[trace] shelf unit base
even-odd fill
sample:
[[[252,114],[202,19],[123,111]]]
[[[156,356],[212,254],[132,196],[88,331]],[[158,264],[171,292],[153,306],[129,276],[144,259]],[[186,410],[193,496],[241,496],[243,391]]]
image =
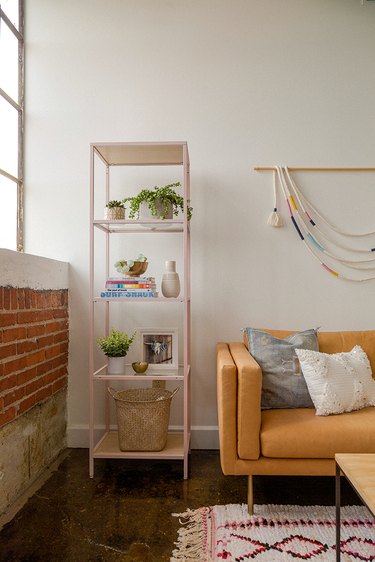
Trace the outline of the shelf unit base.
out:
[[[119,447],[117,431],[108,431],[99,442],[94,449],[93,454],[93,458],[106,458],[151,459],[175,459],[184,460],[184,437],[183,432],[169,432],[167,438],[167,443],[164,449],[160,451],[121,451]]]

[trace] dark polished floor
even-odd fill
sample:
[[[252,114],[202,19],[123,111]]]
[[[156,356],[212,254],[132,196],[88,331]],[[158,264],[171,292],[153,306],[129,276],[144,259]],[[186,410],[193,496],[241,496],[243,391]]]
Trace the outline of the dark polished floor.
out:
[[[135,562],[168,562],[176,540],[179,521],[170,514],[184,512],[187,508],[230,503],[246,503],[247,477],[222,476],[218,451],[192,451],[190,461],[190,478],[184,482],[181,461],[149,461],[95,460],[95,477],[91,481],[88,477],[88,451],[83,449],[73,449],[40,490],[32,496],[11,522],[4,526],[0,533],[0,562],[95,562],[112,561]],[[256,477],[254,483],[255,503],[334,505],[334,477]],[[342,504],[360,504],[359,499],[343,478],[342,487]]]

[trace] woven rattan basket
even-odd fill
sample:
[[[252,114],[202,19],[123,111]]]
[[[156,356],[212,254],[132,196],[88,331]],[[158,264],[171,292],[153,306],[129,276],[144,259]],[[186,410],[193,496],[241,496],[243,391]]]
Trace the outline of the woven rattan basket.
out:
[[[160,451],[166,446],[170,411],[171,400],[178,390],[178,388],[172,391],[154,388],[136,389],[131,389],[119,391],[109,388],[109,392],[116,402],[118,430],[119,446],[121,451]]]

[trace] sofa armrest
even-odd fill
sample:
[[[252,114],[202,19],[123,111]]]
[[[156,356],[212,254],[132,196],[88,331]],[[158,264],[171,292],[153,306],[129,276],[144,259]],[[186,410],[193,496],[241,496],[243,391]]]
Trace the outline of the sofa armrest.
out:
[[[239,342],[229,343],[229,347],[238,375],[237,420],[237,438],[238,436],[237,451],[238,457],[242,459],[255,460],[259,458],[260,454],[261,401],[262,377],[261,368],[249,352],[245,345]]]
[[[220,453],[221,466],[224,474],[234,474],[234,466],[237,459],[237,370],[232,357],[227,343],[218,343],[216,348],[217,354],[217,394]]]

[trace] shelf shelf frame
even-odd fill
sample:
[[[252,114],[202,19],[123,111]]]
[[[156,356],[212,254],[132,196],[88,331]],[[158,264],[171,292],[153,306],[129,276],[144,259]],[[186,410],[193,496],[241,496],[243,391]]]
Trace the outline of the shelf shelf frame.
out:
[[[110,201],[110,170],[112,166],[183,166],[183,186],[185,209],[190,205],[190,163],[187,142],[169,142],[135,142],[91,143],[90,148],[90,275],[89,300],[89,476],[94,477],[94,460],[99,458],[178,459],[183,460],[183,478],[188,479],[188,464],[190,448],[191,430],[190,398],[191,392],[191,372],[190,335],[191,327],[190,294],[190,223],[187,218],[187,211],[181,217],[170,220],[149,219],[143,220],[107,220],[95,218],[95,166],[97,158],[105,168],[105,193],[106,201]],[[144,302],[179,302],[183,308],[183,356],[182,375],[178,374],[126,375],[107,375],[107,364],[95,370],[94,358],[95,352],[94,331],[96,303],[104,303],[105,329],[109,333],[110,306],[114,301],[118,304]],[[158,297],[154,298],[122,298],[98,297],[95,293],[94,283],[95,265],[95,230],[105,233],[105,275],[109,276],[110,237],[114,234],[170,234],[181,233],[183,253],[183,296],[175,298]],[[110,398],[107,389],[113,381],[154,381],[178,381],[182,383],[184,398],[183,423],[183,432],[169,432],[166,448],[159,452],[129,452],[119,451],[117,433],[110,430]],[[105,384],[104,409],[105,431],[99,441],[95,439],[95,398],[94,385],[100,382]]]

